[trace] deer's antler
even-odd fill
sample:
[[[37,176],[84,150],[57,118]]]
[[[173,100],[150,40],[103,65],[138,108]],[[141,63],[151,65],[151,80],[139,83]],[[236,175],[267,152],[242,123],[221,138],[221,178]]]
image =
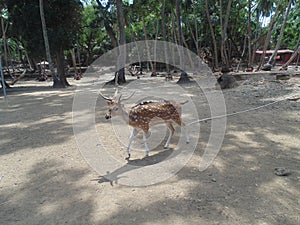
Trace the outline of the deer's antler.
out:
[[[108,101],[112,101],[113,99],[109,97],[104,96],[101,92],[99,93],[102,98]]]
[[[114,101],[112,100],[116,99],[118,92],[118,86],[116,86],[116,89],[114,94],[113,97],[108,97],[104,96],[100,91],[100,96],[104,99],[108,101]]]

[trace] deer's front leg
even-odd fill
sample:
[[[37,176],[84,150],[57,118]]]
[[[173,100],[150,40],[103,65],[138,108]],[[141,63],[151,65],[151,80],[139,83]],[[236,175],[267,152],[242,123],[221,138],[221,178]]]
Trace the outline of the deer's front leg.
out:
[[[146,151],[146,157],[148,157],[149,153],[149,148],[147,142],[147,136],[148,132],[143,131],[143,140],[145,145]]]
[[[128,155],[129,156],[125,159],[129,159],[130,157],[130,147],[131,143],[134,138],[138,133],[138,131],[135,127],[132,131],[131,136],[130,134],[129,140],[128,147],[127,145],[126,151]]]

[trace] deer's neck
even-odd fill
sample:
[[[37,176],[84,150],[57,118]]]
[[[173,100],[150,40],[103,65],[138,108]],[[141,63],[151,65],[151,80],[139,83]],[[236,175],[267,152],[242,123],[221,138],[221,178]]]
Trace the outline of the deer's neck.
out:
[[[121,115],[124,121],[128,124],[129,124],[129,114],[126,110],[123,104],[121,108],[122,112],[121,110],[122,114]]]

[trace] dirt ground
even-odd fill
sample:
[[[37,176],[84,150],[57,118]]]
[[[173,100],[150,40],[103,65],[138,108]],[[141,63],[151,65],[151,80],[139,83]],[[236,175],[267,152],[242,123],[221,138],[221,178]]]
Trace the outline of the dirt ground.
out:
[[[210,132],[210,121],[201,123],[201,131],[198,145],[190,161],[173,177],[161,183],[144,187],[135,187],[125,186],[104,179],[88,165],[78,149],[72,128],[72,107],[74,91],[86,78],[79,81],[69,79],[73,86],[65,90],[56,90],[51,88],[51,82],[19,81],[8,93],[8,105],[4,104],[2,95],[0,99],[0,224],[7,225],[76,224],[119,225],[144,224],[199,224],[203,225],[220,224],[239,225],[243,224],[276,225],[300,224],[300,100],[294,101],[286,100],[255,111],[228,117],[225,135],[221,150],[211,166],[203,172],[199,172],[198,166]],[[239,87],[224,90],[224,96],[228,113],[235,112],[263,105],[284,96],[300,92],[300,78],[295,76],[288,80],[276,81],[274,75],[248,77],[239,81]],[[97,105],[97,128],[109,132],[109,123],[104,118],[106,105],[101,102]],[[200,99],[196,104],[201,112],[200,118],[207,118],[210,114],[206,103]],[[277,176],[274,169],[279,167],[283,167],[291,171],[287,176]],[[126,155],[124,149],[112,147],[116,156],[122,160]],[[198,88],[191,85],[186,87],[192,94],[197,94]],[[106,140],[114,145],[117,139],[107,134]],[[156,151],[150,153],[150,157],[164,151],[160,145]],[[161,78],[145,78],[140,79],[160,79],[161,83],[166,82]],[[145,160],[135,155],[137,162]]]

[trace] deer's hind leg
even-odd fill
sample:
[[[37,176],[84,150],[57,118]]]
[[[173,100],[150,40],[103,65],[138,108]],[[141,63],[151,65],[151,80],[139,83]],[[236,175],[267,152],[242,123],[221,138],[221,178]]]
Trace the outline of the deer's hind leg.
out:
[[[189,133],[187,126],[186,127],[185,122],[184,124],[182,121],[181,126],[183,129],[185,133],[186,143],[189,143],[190,142]]]
[[[143,130],[143,139],[146,151],[146,157],[150,156],[149,155],[149,148],[147,143],[147,139],[148,131]]]
[[[185,124],[180,118],[181,117],[177,117],[173,119],[173,121],[183,128],[183,129],[185,133],[186,143],[189,143],[190,141],[188,129]]]
[[[172,124],[173,123],[166,123],[167,126],[169,131],[169,136],[165,145],[164,144],[164,149],[167,149],[169,147],[170,141],[173,135],[175,130]]]

